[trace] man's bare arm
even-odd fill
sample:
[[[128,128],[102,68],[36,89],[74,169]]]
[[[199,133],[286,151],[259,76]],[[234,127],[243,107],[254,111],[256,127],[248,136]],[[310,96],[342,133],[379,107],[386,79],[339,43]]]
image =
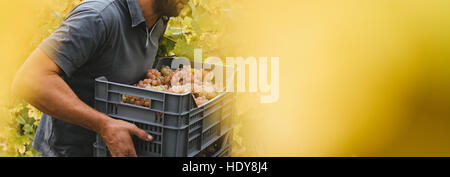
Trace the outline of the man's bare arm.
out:
[[[144,140],[151,141],[152,137],[144,131],[138,128],[133,124],[123,121],[113,119],[104,114],[97,111],[81,101],[64,80],[60,76],[63,72],[43,51],[38,48],[33,52],[19,70],[14,79],[12,86],[12,92],[25,100],[43,112],[55,118],[74,124],[81,126],[96,132],[101,135],[113,155],[118,156],[137,156],[133,146],[130,134],[134,134]]]

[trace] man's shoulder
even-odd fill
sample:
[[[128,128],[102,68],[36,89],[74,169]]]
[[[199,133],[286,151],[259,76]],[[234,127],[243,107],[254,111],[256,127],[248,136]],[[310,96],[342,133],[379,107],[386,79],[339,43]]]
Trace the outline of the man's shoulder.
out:
[[[76,8],[87,9],[89,9],[98,13],[103,13],[106,11],[111,10],[111,6],[115,6],[114,5],[115,0],[86,0],[79,4]]]
[[[120,10],[118,0],[86,0],[81,3],[76,7],[75,7],[73,11],[89,11],[86,13],[89,13],[97,15],[102,18],[103,23],[107,26],[109,27],[113,24],[117,23],[118,20],[120,15]]]

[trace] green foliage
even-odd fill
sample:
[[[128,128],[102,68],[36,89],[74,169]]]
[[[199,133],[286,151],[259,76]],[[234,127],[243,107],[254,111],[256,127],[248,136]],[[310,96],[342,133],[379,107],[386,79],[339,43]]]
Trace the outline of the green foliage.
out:
[[[164,57],[169,56],[173,56],[173,52],[171,52],[175,46],[175,41],[172,40],[166,37],[163,37],[161,41],[159,42],[159,46],[156,58]],[[155,61],[156,63],[156,60]]]
[[[194,59],[194,49],[202,49],[204,58],[211,56],[215,56],[223,58],[227,52],[227,49],[230,48],[226,42],[226,38],[229,38],[227,31],[230,26],[233,22],[233,17],[238,4],[235,0],[191,0],[186,8],[181,12],[180,16],[171,18],[165,34],[166,37],[176,41],[175,45],[172,52],[177,56],[181,56],[186,57],[192,60]]]
[[[32,142],[34,138],[35,132],[39,122],[42,113],[35,108],[24,102],[22,102],[9,109],[2,108],[2,115],[6,115],[8,117],[7,124],[0,135],[0,141],[3,145],[2,150],[9,156],[34,156],[38,155],[37,151],[32,147]],[[9,137],[5,137],[4,135],[9,135]]]

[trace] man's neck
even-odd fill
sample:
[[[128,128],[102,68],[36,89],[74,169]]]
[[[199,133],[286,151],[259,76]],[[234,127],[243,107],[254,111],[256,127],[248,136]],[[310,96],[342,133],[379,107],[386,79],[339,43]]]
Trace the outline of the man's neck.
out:
[[[146,22],[148,28],[151,28],[155,23],[158,19],[159,18],[159,14],[157,14],[153,7],[154,7],[155,0],[137,0],[142,10],[142,12]]]

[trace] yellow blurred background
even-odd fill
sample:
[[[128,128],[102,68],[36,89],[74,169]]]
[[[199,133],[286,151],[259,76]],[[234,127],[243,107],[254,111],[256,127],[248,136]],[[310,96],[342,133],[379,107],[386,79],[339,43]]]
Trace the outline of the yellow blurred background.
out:
[[[242,21],[236,30],[237,38],[250,39],[251,42],[244,44],[245,55],[254,56],[280,56],[280,98],[277,103],[264,105],[256,111],[253,122],[255,127],[245,135],[260,146],[249,154],[264,156],[450,156],[450,1],[440,0],[340,0],[295,1],[289,0],[269,1],[247,0],[244,8],[248,13],[242,16]]]
[[[238,156],[450,156],[450,71],[450,1],[442,0],[318,0],[314,1],[298,0],[245,0],[237,25],[230,33],[235,36],[236,54],[243,56],[280,56],[280,99],[277,103],[259,105],[248,115],[241,130],[243,139],[249,148]],[[35,46],[32,35],[47,23],[34,21],[37,11],[53,5],[45,1],[25,0],[0,0],[0,104],[5,105],[10,100],[9,87],[15,72]],[[0,120],[0,126],[4,128],[9,120],[3,116]]]

